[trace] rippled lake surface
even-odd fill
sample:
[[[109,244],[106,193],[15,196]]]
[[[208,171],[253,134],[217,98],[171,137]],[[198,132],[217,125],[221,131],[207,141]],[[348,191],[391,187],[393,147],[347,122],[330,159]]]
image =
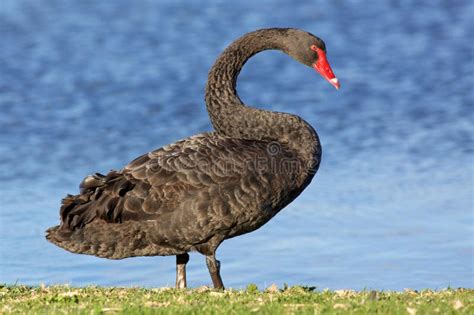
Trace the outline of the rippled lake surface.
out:
[[[47,1],[3,0],[0,6],[0,210],[0,283],[144,286],[174,286],[175,257],[151,257],[111,261],[88,256],[71,254],[46,242],[43,230],[58,223],[59,200],[68,193],[77,193],[79,183],[86,174],[117,169],[139,155],[182,138],[211,129],[203,98],[207,73],[215,58],[230,42],[246,32],[265,27],[294,26],[311,32],[326,40],[329,60],[343,87],[338,92],[311,70],[278,52],[263,52],[248,62],[239,79],[239,94],[246,103],[263,108],[299,114],[317,129],[323,145],[323,161],[318,174],[303,194],[265,226],[254,232],[225,242],[218,250],[225,285],[238,288],[254,282],[261,287],[276,283],[300,284],[327,288],[380,289],[473,287],[473,160],[474,140],[473,85],[473,5],[471,1],[372,1],[370,5],[356,1],[292,1],[215,1],[213,5],[205,1]],[[189,285],[196,286],[211,283],[203,257],[194,253],[189,264]]]

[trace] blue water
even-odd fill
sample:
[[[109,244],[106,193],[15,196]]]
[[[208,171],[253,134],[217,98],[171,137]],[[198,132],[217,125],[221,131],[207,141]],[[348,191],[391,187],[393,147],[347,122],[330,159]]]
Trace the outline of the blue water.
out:
[[[474,112],[473,107],[474,66],[473,61],[474,6],[471,1],[374,1],[369,4],[356,1],[229,1],[133,1],[47,1],[2,0],[0,6],[0,283],[49,284],[58,283],[161,287],[174,284],[174,257],[153,257],[110,261],[89,256],[74,255],[45,242],[44,229],[57,223],[60,199],[68,193],[77,193],[79,181],[87,174],[118,169],[136,156],[187,136],[211,129],[202,97],[208,70],[223,48],[243,33],[264,27],[295,26],[309,31],[326,40],[329,60],[343,87],[337,91],[312,71],[278,52],[263,52],[248,62],[239,79],[239,94],[247,104],[300,115],[317,129],[323,145],[323,162],[314,181],[300,197],[260,230],[225,242],[218,251],[226,286],[301,284],[325,288],[380,289],[473,287],[474,226],[473,191]],[[210,283],[203,256],[192,254],[188,274],[191,287]]]

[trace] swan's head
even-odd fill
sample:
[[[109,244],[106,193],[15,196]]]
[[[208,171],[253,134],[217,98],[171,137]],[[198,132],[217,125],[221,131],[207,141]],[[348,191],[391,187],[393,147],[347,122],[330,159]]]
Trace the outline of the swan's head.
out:
[[[291,57],[304,64],[313,68],[327,80],[337,89],[339,89],[340,85],[330,66],[326,56],[326,47],[323,40],[310,33],[301,30],[293,29],[289,29],[287,34],[286,43],[286,51]]]

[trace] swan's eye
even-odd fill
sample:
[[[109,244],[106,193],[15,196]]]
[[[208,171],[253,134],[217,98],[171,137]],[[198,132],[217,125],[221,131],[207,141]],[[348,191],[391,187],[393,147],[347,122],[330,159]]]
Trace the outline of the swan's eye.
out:
[[[311,45],[311,50],[315,52],[318,57],[320,56],[321,48],[319,48],[319,47],[315,45]]]
[[[320,48],[315,45],[311,45],[310,49],[311,47],[311,51],[312,49],[315,53],[316,51],[316,55],[318,56],[318,59],[324,55],[324,51]]]
[[[321,52],[325,54],[326,54],[326,50],[324,46],[324,48],[319,48],[319,47],[315,45],[311,45],[311,50],[315,51],[319,57],[321,54]]]

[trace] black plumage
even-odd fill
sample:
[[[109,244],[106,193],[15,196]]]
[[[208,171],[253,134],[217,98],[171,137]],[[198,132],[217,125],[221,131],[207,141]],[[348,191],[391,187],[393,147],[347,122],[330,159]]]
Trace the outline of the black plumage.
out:
[[[220,263],[215,258],[215,252],[221,241],[258,229],[301,193],[309,183],[319,167],[321,149],[317,134],[311,126],[298,116],[255,109],[244,105],[236,94],[235,87],[237,75],[247,59],[263,49],[279,49],[301,62],[307,64],[309,45],[325,46],[322,40],[306,32],[294,29],[264,29],[247,34],[228,47],[218,59],[210,72],[206,92],[206,103],[215,131],[196,135],[140,156],[118,171],[112,171],[105,175],[97,173],[86,177],[80,185],[80,193],[63,199],[60,211],[61,224],[47,230],[47,240],[71,252],[113,259],[119,259],[135,256],[177,255],[177,287],[185,287],[185,265],[190,251],[197,251],[207,256],[207,264],[215,287],[224,288],[219,273]],[[318,58],[314,53],[310,56],[314,61]]]

